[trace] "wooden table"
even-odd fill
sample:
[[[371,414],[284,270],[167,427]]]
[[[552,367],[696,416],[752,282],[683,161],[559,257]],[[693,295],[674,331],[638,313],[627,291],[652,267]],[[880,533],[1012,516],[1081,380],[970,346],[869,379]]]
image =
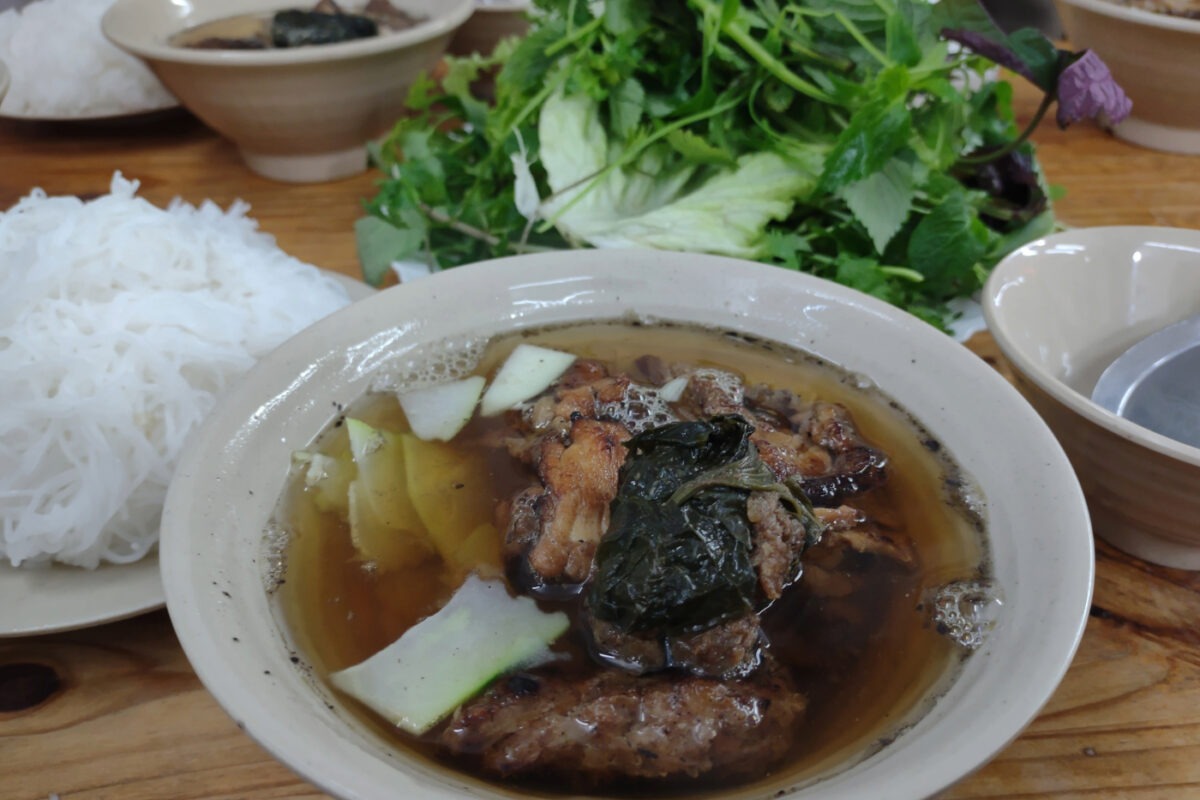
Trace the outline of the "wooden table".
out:
[[[176,640],[165,611],[94,629],[37,638],[0,640],[0,664],[39,663],[54,668],[62,687],[39,706],[0,714],[0,799],[43,800],[55,793],[64,800],[191,798],[324,798],[242,733],[200,685]],[[1147,565],[1100,544],[1093,611],[1081,648],[1066,679],[1037,720],[993,762],[945,794],[945,798],[1200,798],[1200,575]],[[142,181],[142,195],[161,205],[179,194],[193,203],[208,197],[225,206],[238,197],[249,201],[262,228],[276,236],[281,247],[305,261],[350,274],[358,274],[351,225],[376,179],[370,174],[326,185],[291,186],[272,183],[247,172],[230,146],[186,116],[144,128],[97,128],[0,125],[0,208],[6,208],[36,185],[53,194],[105,192],[114,168]],[[1047,122],[1036,137],[1049,179],[1068,191],[1058,206],[1061,218],[1071,225],[1149,224],[1200,228],[1200,160],[1134,149],[1085,124],[1063,134]],[[990,338],[981,333],[969,346],[1004,371]],[[1031,117],[1037,98],[1020,86],[1017,100],[1022,120]]]

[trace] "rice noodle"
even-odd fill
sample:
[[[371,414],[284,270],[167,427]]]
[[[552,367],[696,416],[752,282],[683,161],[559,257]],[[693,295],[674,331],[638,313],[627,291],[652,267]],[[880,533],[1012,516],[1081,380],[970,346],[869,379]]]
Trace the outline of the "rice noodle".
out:
[[[175,104],[176,100],[157,79],[145,63],[111,44],[101,32],[100,20],[113,0],[38,0],[22,7],[0,11],[0,57],[11,71],[11,87],[0,104],[0,112],[11,115],[38,117],[90,117],[114,115],[164,108]]]
[[[50,197],[37,189],[0,217],[0,531],[0,557],[18,565],[52,560],[91,568],[103,561],[121,563],[139,559],[155,546],[163,497],[183,442],[213,406],[219,394],[266,352],[307,325],[349,302],[343,287],[334,279],[282,252],[246,215],[249,206],[238,201],[226,213],[209,201],[197,208],[177,200],[165,211],[135,196],[138,184],[115,174],[110,194],[86,203],[74,197]]]

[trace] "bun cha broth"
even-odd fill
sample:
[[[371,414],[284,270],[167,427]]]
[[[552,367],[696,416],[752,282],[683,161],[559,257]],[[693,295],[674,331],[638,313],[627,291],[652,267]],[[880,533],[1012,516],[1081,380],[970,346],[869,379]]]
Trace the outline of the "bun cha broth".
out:
[[[273,522],[283,541],[274,595],[304,662],[383,738],[440,766],[510,790],[551,794],[596,791],[654,797],[826,775],[870,756],[929,709],[982,637],[1000,607],[992,589],[986,535],[969,480],[927,432],[863,376],[850,374],[801,351],[719,330],[674,323],[581,323],[516,333],[420,356],[350,405],[295,460]]]

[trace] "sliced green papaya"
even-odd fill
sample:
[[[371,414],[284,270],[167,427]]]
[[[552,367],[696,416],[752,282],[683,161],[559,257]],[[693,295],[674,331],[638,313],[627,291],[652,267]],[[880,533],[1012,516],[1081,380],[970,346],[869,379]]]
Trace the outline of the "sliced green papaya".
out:
[[[494,504],[489,487],[489,477],[485,461],[443,443],[422,440],[411,434],[401,434],[408,491],[415,511],[438,552],[449,565],[457,562],[457,553],[469,536],[481,526],[491,524]]]

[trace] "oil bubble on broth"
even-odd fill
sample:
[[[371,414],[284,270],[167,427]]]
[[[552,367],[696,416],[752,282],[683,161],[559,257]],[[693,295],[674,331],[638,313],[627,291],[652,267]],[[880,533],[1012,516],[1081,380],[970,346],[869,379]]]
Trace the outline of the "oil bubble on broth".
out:
[[[503,675],[422,736],[409,736],[349,697],[346,706],[394,746],[447,769],[522,796],[555,796],[597,790],[641,797],[702,796],[733,784],[777,789],[805,784],[867,758],[926,713],[1002,609],[982,588],[991,583],[980,493],[931,435],[876,387],[870,376],[849,373],[803,351],[737,334],[680,324],[625,321],[527,330],[488,340],[466,339],[409,354],[386,370],[343,415],[385,432],[408,454],[431,453],[435,461],[407,464],[407,486],[425,492],[442,471],[472,498],[447,505],[485,533],[473,538],[483,577],[506,580],[510,591],[535,597],[540,609],[566,612],[573,625],[552,647],[557,657],[547,665]],[[585,434],[628,436],[663,430],[664,425],[725,419],[738,409],[750,420],[752,458],[787,478],[817,499],[813,512],[824,530],[820,543],[795,546],[796,575],[769,592],[763,514],[753,521],[757,584],[753,611],[694,632],[619,632],[614,647],[643,674],[620,671],[609,658],[611,626],[596,616],[595,556],[586,551],[582,576],[571,572],[571,555],[530,562],[554,525],[543,516],[532,529],[521,529],[520,508],[543,510],[570,498],[547,463],[560,464]],[[369,659],[446,604],[470,571],[440,543],[387,554],[388,564],[366,557],[341,501],[321,496],[295,468],[275,518],[288,535],[277,599],[293,641],[320,678]],[[718,742],[755,770],[707,769],[713,753],[681,753],[651,736],[639,753],[599,737],[589,751],[611,745],[606,768],[591,768],[586,751],[545,750],[543,765],[521,762],[509,733],[493,731],[484,720],[513,719],[514,729],[556,732],[556,714],[566,708],[580,730],[597,728],[589,714],[610,697],[635,698],[639,715],[660,707],[721,709],[740,703],[776,709],[771,740],[786,743],[764,762],[762,730],[714,728]],[[448,444],[415,445],[395,393],[476,374],[490,377],[522,342],[575,354],[580,360],[546,393],[501,416],[474,419]],[[334,464],[353,464],[350,436],[340,418],[308,448]],[[582,393],[592,397],[586,413],[562,410]],[[649,737],[647,728],[614,731],[609,739]],[[602,543],[610,506],[595,506]],[[677,401],[669,382],[683,377],[688,388]],[[590,525],[585,498],[575,531]],[[747,648],[743,665],[730,667],[738,647]]]

